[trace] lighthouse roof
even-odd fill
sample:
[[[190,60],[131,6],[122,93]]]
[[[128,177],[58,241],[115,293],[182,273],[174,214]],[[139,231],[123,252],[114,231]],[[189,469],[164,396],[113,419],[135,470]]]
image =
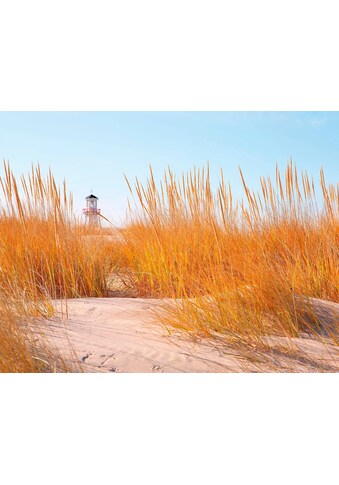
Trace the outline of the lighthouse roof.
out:
[[[93,199],[97,199],[99,198],[94,195],[93,194],[89,195],[87,198],[86,196],[86,200]]]

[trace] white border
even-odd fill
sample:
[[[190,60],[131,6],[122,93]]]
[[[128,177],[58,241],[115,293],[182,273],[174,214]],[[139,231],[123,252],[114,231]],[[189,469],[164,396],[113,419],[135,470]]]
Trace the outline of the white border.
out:
[[[336,2],[327,0],[311,2],[291,0],[279,1],[258,0],[216,1],[198,1],[176,0],[161,2],[154,0],[96,1],[62,0],[53,4],[41,0],[23,1],[13,0],[1,5],[0,45],[1,49],[0,110],[339,110],[337,49],[338,38]]]
[[[339,110],[337,55],[338,37],[336,2],[274,1],[182,1],[62,1],[56,2],[12,0],[1,5],[0,52],[0,110]],[[99,376],[95,375],[44,376],[1,376],[1,479],[5,484],[116,483],[174,484],[227,483],[292,484],[333,483],[337,480],[335,440],[338,434],[338,377],[328,375],[267,375]]]

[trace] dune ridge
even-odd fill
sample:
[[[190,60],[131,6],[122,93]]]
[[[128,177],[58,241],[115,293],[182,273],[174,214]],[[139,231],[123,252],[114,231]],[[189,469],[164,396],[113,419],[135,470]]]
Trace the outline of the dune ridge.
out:
[[[162,300],[137,298],[84,298],[68,300],[67,305],[68,319],[66,315],[66,308],[56,301],[56,316],[44,323],[46,337],[50,345],[55,346],[62,356],[71,363],[75,359],[79,366],[78,370],[86,372],[112,372],[116,373],[135,372],[151,373],[174,372],[275,372],[279,370],[283,372],[337,372],[339,367],[339,350],[336,346],[310,338],[295,338],[275,337],[270,339],[266,353],[246,351],[240,352],[225,343],[220,335],[210,339],[192,338],[175,329],[168,331],[160,322]],[[325,318],[324,325],[329,314],[339,316],[339,304],[315,300],[316,311]]]

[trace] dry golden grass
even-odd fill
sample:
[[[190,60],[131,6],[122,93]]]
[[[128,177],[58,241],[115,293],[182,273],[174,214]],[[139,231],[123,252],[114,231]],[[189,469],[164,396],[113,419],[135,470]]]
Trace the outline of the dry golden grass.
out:
[[[10,301],[1,299],[0,304],[0,373],[19,373],[66,372],[73,370],[79,371],[79,367],[74,362],[66,363],[56,348],[52,350],[46,342],[43,331],[37,331],[35,320],[31,319],[29,314],[18,314],[18,306],[16,301]]]
[[[275,184],[269,179],[261,179],[261,189],[257,194],[250,190],[241,171],[245,195],[244,200],[236,200],[221,173],[219,186],[213,192],[208,168],[196,169],[178,179],[169,169],[160,183],[156,184],[151,170],[148,182],[144,186],[137,180],[134,187],[127,181],[138,207],[130,208],[129,218],[118,238],[106,228],[89,232],[73,214],[72,199],[65,184],[59,189],[51,173],[44,179],[38,166],[18,182],[8,164],[4,164],[4,176],[0,177],[0,313],[1,319],[0,372],[31,372],[55,369],[57,359],[34,338],[30,327],[21,323],[32,317],[52,315],[53,309],[51,299],[107,295],[109,281],[118,279],[123,285],[137,291],[138,295],[172,299],[163,318],[164,323],[202,337],[222,336],[228,343],[252,356],[274,351],[267,340],[268,336],[296,337],[310,332],[318,339],[326,338],[337,344],[339,323],[335,318],[325,330],[309,298],[319,298],[339,303],[339,186],[327,185],[322,171],[318,185],[304,173],[300,173],[290,162],[283,177],[277,168]],[[295,351],[285,348],[288,356]]]
[[[37,359],[39,352],[34,340],[33,335],[27,328],[20,324],[14,310],[13,312],[3,300],[0,305],[0,372],[38,372],[44,370],[46,367],[42,361]]]
[[[188,332],[208,336],[221,332],[229,341],[244,342],[262,341],[262,337],[269,335],[298,336],[305,332],[322,333],[321,324],[309,303],[308,296],[339,302],[339,186],[327,185],[321,170],[319,186],[305,173],[298,173],[292,162],[287,165],[283,178],[277,167],[275,184],[269,179],[261,178],[261,190],[256,193],[250,190],[240,169],[245,195],[244,200],[235,200],[230,186],[226,185],[222,172],[218,188],[213,192],[211,186],[209,168],[192,171],[178,179],[169,168],[160,184],[156,183],[151,170],[147,183],[143,186],[137,179],[134,188],[127,180],[131,193],[136,201],[136,208],[130,207],[130,220],[123,233],[125,242],[121,249],[123,256],[120,261],[121,272],[137,279],[136,284],[140,295],[180,299],[175,306],[169,305],[167,322]],[[338,322],[326,330],[334,341],[338,342]]]
[[[86,230],[73,214],[72,197],[67,191],[66,185],[60,190],[50,172],[45,180],[41,175],[39,167],[33,169],[27,177],[21,177],[20,188],[9,166],[5,163],[5,177],[0,177],[0,184],[2,192],[1,200],[6,201],[0,214],[0,230],[2,235],[0,245],[0,289],[5,294],[16,295],[31,303],[36,301],[36,308],[39,313],[42,298],[61,298],[85,296],[104,296],[106,271],[111,263],[110,246],[103,244],[99,249],[86,237]]]
[[[0,302],[10,301],[12,303],[4,309],[1,320],[1,335],[2,339],[0,371],[20,371],[46,368],[45,364],[41,366],[35,354],[34,360],[30,354],[34,340],[29,329],[19,324],[20,319],[32,316],[49,316],[53,313],[52,299],[86,296],[104,296],[106,292],[106,284],[107,274],[113,270],[110,244],[102,243],[99,251],[94,241],[86,237],[86,231],[79,221],[73,216],[72,197],[67,191],[66,184],[59,189],[50,171],[47,177],[42,176],[39,167],[33,167],[28,176],[22,176],[18,182],[9,165],[4,162],[4,174],[0,179],[0,198],[1,202],[0,217]],[[11,348],[14,359],[10,359]]]

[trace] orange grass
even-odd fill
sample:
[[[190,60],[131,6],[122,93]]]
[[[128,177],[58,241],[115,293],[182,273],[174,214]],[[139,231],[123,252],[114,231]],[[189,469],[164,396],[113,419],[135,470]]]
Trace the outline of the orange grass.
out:
[[[156,183],[151,168],[148,182],[143,185],[137,179],[134,186],[127,180],[131,193],[136,200],[136,208],[130,207],[130,220],[123,232],[125,243],[121,249],[123,256],[120,262],[120,271],[135,279],[139,295],[179,299],[169,312],[170,323],[189,332],[207,335],[220,332],[232,339],[252,339],[274,334],[297,337],[303,331],[320,331],[320,324],[309,305],[308,296],[339,302],[339,186],[327,185],[322,170],[318,187],[306,173],[299,173],[290,161],[283,176],[277,168],[275,180],[261,178],[261,191],[255,193],[250,190],[240,169],[245,195],[243,201],[235,199],[221,172],[219,185],[214,192],[211,186],[209,168],[195,169],[178,179],[168,168],[161,183]],[[330,332],[334,339],[338,326]]]
[[[26,373],[47,372],[66,372],[72,369],[79,370],[79,366],[77,366],[73,363],[66,363],[56,348],[51,350],[44,337],[43,327],[38,329],[36,321],[31,319],[28,314],[24,315],[21,309],[18,315],[18,306],[15,300],[10,300],[7,296],[6,301],[0,296],[0,372],[5,373],[22,372]]]
[[[14,294],[23,299],[32,302],[40,302],[44,298],[61,298],[87,296],[103,296],[106,290],[105,281],[107,271],[111,269],[110,247],[102,243],[99,248],[86,233],[82,225],[73,215],[72,196],[67,193],[66,183],[60,190],[50,172],[45,180],[41,175],[39,167],[33,169],[27,177],[21,177],[20,187],[8,164],[5,164],[5,176],[0,178],[0,185],[2,192],[0,199],[4,201],[0,216],[1,239],[0,244],[0,289],[5,294]]]
[[[30,173],[17,180],[8,164],[4,162],[4,174],[0,179],[0,234],[0,301],[11,301],[10,308],[5,310],[1,323],[2,351],[2,362],[8,359],[8,369],[14,371],[22,369],[19,365],[11,367],[10,360],[4,348],[13,349],[13,354],[21,355],[23,363],[29,358],[28,329],[20,337],[20,326],[18,322],[22,317],[51,315],[53,311],[50,299],[89,296],[102,296],[106,294],[106,282],[107,274],[112,271],[111,247],[103,242],[99,247],[94,240],[86,235],[86,231],[73,214],[72,195],[68,194],[66,184],[58,188],[51,171],[46,178],[42,176],[39,167],[33,167]],[[0,363],[0,371],[5,369],[4,364]],[[36,365],[37,359],[31,361]]]
[[[322,324],[312,309],[311,297],[339,302],[339,186],[327,185],[322,170],[318,184],[305,173],[298,173],[292,162],[287,165],[284,176],[277,169],[274,183],[269,179],[261,178],[261,190],[256,193],[250,190],[240,170],[245,196],[243,200],[234,199],[230,185],[225,183],[222,172],[217,190],[211,188],[209,168],[195,169],[178,179],[168,168],[161,183],[156,183],[152,171],[145,186],[136,180],[134,187],[127,181],[132,195],[136,198],[137,208],[129,207],[129,220],[118,236],[111,237],[108,229],[97,229],[89,232],[73,214],[72,197],[65,184],[60,188],[50,173],[44,178],[38,167],[33,167],[29,175],[16,179],[9,165],[4,163],[4,174],[0,179],[0,315],[1,319],[0,372],[29,372],[50,370],[54,357],[37,342],[30,327],[21,323],[31,317],[52,315],[53,309],[51,299],[107,295],[108,283],[112,274],[141,295],[172,299],[163,321],[193,334],[204,336],[221,335],[236,344],[259,345],[262,351],[267,343],[261,338],[276,335],[292,337],[308,332],[321,336],[324,332]],[[325,332],[338,343],[338,321]]]
[[[7,303],[2,300],[0,304],[0,372],[41,372],[47,368],[46,362],[38,357],[41,351],[36,344],[33,335],[26,326],[20,324],[15,311],[9,307]]]

